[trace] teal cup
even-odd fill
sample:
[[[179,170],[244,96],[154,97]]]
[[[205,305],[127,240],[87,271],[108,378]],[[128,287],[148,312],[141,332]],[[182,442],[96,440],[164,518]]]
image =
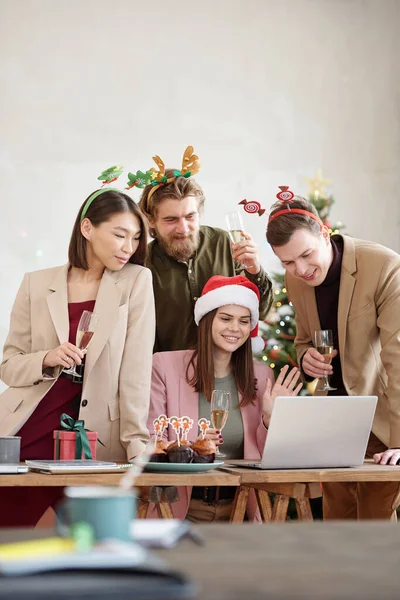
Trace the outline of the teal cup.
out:
[[[81,487],[66,487],[65,492],[65,499],[62,505],[60,516],[63,524],[70,527],[83,522],[91,526],[95,540],[114,539],[126,541],[131,541],[130,528],[136,512],[136,499],[132,491],[110,486],[83,486]]]

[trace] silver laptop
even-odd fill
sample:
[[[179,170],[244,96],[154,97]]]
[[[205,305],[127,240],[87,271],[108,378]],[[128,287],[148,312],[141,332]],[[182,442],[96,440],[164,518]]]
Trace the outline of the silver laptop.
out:
[[[82,473],[106,473],[122,471],[132,466],[131,464],[119,464],[115,462],[91,460],[87,459],[83,460],[76,459],[78,460],[27,460],[26,464],[30,471],[34,471],[42,473],[53,474]]]
[[[24,473],[28,472],[28,467],[22,464],[18,463],[0,463],[0,474],[17,474]]]
[[[363,463],[377,403],[377,396],[302,396],[298,397],[277,397],[275,401],[261,463],[241,463],[240,466],[263,469],[288,469],[354,467]]]

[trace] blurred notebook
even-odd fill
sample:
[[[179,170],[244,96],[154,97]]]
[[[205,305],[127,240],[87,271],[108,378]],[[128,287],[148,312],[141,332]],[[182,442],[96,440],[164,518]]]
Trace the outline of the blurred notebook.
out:
[[[28,467],[22,464],[18,463],[0,463],[0,474],[16,474],[25,473],[28,471]]]
[[[84,473],[106,473],[124,471],[132,466],[130,463],[120,464],[113,462],[93,460],[86,459],[84,460],[27,460],[26,465],[30,471],[51,474]]]

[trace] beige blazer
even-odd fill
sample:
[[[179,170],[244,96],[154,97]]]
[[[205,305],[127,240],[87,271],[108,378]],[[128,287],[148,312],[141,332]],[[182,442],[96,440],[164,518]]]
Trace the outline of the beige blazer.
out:
[[[400,256],[386,247],[373,243],[352,238],[344,235],[344,249],[341,272],[338,312],[338,325],[339,347],[344,385],[349,395],[378,395],[378,404],[372,430],[383,443],[392,448],[400,448]],[[299,362],[312,343],[313,331],[320,329],[318,313],[314,288],[287,274],[286,282],[289,298],[293,304],[296,315],[297,333],[295,343]]]
[[[98,445],[97,452],[98,459],[127,461],[142,452],[149,438],[147,427],[150,392],[152,358],[155,330],[155,314],[151,272],[146,268],[128,263],[120,272],[105,270],[99,287],[94,310],[99,316],[99,321],[87,353],[79,418],[84,420],[87,428],[97,432],[105,447]],[[0,395],[0,435],[14,435],[29,418],[41,400],[57,380],[61,368],[50,370],[50,377],[42,373],[42,361],[47,351],[68,340],[69,330],[67,284],[68,265],[25,274],[11,313],[10,330],[5,343],[3,359],[0,370],[0,377],[10,387]]]

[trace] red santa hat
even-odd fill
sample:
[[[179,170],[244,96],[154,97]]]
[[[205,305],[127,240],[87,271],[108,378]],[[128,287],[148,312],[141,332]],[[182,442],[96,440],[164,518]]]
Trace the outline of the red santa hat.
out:
[[[243,306],[249,309],[251,320],[251,339],[252,349],[254,353],[258,353],[262,351],[264,347],[264,341],[258,335],[259,307],[260,294],[256,285],[250,281],[244,276],[240,275],[233,277],[213,276],[208,280],[203,289],[202,294],[195,304],[194,317],[196,324],[199,325],[201,319],[210,312],[220,307],[231,304],[236,305]]]

